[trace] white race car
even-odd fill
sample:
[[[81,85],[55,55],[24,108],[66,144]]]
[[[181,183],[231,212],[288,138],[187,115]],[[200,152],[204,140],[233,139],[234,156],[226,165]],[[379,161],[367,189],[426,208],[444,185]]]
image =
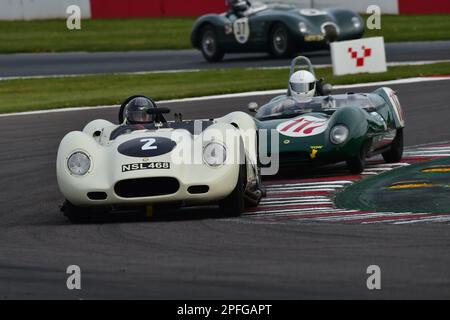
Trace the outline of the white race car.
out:
[[[264,193],[261,187],[259,171],[257,164],[257,143],[255,123],[250,116],[242,112],[233,112],[219,119],[183,121],[180,114],[175,114],[175,121],[166,121],[163,114],[170,113],[170,109],[157,107],[151,99],[143,96],[134,96],[127,99],[122,105],[119,112],[119,125],[100,119],[89,122],[82,131],[74,131],[67,134],[60,143],[57,158],[57,179],[60,190],[66,199],[61,209],[71,222],[80,223],[88,221],[92,214],[133,209],[152,211],[156,204],[183,206],[218,203],[224,214],[228,216],[239,216],[246,206],[256,206]]]

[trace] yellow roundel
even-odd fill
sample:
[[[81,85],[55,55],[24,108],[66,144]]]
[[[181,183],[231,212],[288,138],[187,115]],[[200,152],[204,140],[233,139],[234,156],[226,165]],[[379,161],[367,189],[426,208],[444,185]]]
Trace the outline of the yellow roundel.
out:
[[[290,142],[291,141],[287,139],[282,142],[285,144],[289,144]]]

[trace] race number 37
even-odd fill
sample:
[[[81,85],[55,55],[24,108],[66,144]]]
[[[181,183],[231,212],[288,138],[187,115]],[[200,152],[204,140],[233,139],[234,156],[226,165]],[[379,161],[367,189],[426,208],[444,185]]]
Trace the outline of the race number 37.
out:
[[[247,42],[249,38],[250,34],[249,22],[248,18],[240,18],[242,19],[237,19],[233,24],[233,29],[236,40],[238,43],[243,44]]]

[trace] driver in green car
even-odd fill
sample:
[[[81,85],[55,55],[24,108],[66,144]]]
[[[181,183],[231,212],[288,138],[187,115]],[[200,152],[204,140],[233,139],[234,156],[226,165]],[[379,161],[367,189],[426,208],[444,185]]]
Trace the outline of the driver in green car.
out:
[[[229,10],[236,15],[238,17],[243,17],[245,12],[251,7],[251,3],[249,1],[245,0],[227,0],[227,7],[231,9]]]

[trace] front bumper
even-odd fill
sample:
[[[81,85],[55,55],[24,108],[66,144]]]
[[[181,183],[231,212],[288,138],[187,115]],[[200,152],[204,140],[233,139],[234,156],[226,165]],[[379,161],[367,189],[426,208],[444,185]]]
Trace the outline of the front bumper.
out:
[[[225,165],[219,168],[212,168],[205,165],[194,165],[198,168],[180,166],[167,172],[163,170],[155,170],[151,175],[133,172],[119,175],[112,174],[108,179],[99,179],[94,176],[76,177],[65,172],[58,174],[58,183],[63,196],[73,204],[77,206],[140,205],[175,202],[180,202],[188,204],[209,203],[223,199],[231,193],[236,185],[239,171],[239,165]]]

